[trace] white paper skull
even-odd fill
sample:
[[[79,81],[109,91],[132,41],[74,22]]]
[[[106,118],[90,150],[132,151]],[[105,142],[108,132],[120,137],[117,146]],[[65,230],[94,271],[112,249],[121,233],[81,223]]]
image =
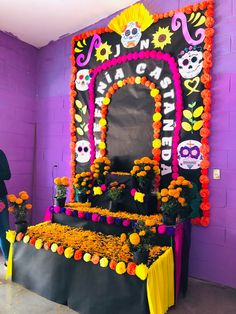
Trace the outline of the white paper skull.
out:
[[[190,46],[189,48],[185,48],[183,51],[182,50],[178,56],[178,59],[179,71],[182,77],[186,79],[195,77],[201,72],[203,64],[203,55],[201,49],[201,47],[194,47]]]
[[[121,42],[125,48],[132,48],[136,46],[140,40],[142,35],[141,30],[137,22],[129,22],[126,26],[121,36]]]
[[[76,143],[75,153],[76,157],[76,161],[80,163],[85,163],[89,161],[90,159],[90,152],[91,148],[90,147],[90,143],[86,140],[81,140]]]
[[[202,160],[202,156],[200,151],[201,143],[195,140],[188,140],[184,141],[179,144],[177,149],[178,153],[178,162],[180,167],[184,169],[193,170],[200,168],[200,163]]]
[[[75,84],[76,84],[76,89],[80,91],[84,91],[88,90],[88,87],[90,80],[89,70],[87,69],[82,69],[84,70],[80,70],[77,72]]]

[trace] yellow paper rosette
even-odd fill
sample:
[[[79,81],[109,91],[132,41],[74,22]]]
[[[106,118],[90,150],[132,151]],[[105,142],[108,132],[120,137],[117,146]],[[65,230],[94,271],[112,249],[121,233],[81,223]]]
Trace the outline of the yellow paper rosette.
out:
[[[142,280],[145,280],[147,277],[148,271],[148,267],[144,264],[143,263],[137,266],[136,267],[135,272],[136,276]]]
[[[87,253],[85,253],[83,257],[83,259],[85,262],[89,262],[91,259],[91,254]]]
[[[65,257],[69,259],[73,257],[74,253],[74,249],[70,247],[67,247],[64,252]]]
[[[126,264],[123,262],[119,262],[118,264],[117,262],[116,269],[117,274],[121,274],[120,275],[125,273],[126,271]]]
[[[106,267],[108,266],[108,262],[109,263],[107,258],[105,257],[104,257],[100,259],[100,266],[105,268]]]
[[[58,246],[56,243],[53,243],[51,246],[51,250],[53,253],[57,252]]]
[[[26,245],[28,243],[30,239],[29,235],[25,235],[23,239],[23,241]]]
[[[40,249],[41,249],[43,245],[43,241],[41,239],[37,239],[35,243],[35,248],[39,250]]]

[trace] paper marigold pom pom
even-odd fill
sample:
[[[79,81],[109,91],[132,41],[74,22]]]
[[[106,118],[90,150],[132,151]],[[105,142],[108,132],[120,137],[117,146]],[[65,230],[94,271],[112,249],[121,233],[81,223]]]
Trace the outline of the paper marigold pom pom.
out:
[[[110,269],[115,270],[116,268],[117,263],[113,260],[111,260],[109,264]]]
[[[124,85],[123,81],[119,80],[117,83],[118,87],[122,87]]]
[[[108,266],[108,259],[105,257],[104,257],[100,259],[100,266],[105,268],[106,267]]]
[[[35,237],[32,237],[30,240],[29,244],[33,246],[35,245],[36,239]]]
[[[76,250],[74,255],[74,259],[76,260],[80,260],[82,258],[83,254],[84,253],[80,250]]]
[[[131,244],[135,245],[135,246],[139,244],[140,242],[140,235],[139,237],[138,233],[132,233],[131,235],[130,233],[129,239]]]
[[[126,271],[126,266],[124,262],[119,262],[118,264],[117,262],[116,268],[116,272],[119,274],[124,274]]]
[[[45,242],[44,244],[44,248],[45,250],[49,250],[51,245],[51,243],[49,242]]]
[[[74,249],[70,247],[67,247],[64,252],[64,256],[69,259],[69,258],[73,257],[74,251]]]
[[[101,149],[105,149],[106,147],[106,146],[105,142],[100,142],[99,145],[100,150]]]
[[[141,264],[137,266],[136,267],[135,272],[136,276],[142,280],[145,280],[147,277],[148,271],[148,267],[142,263],[143,264]]]
[[[130,275],[135,275],[136,273],[135,274],[136,264],[133,262],[129,262],[127,266],[127,273]]]
[[[99,122],[100,126],[105,126],[107,124],[106,119],[102,118],[101,118]]]
[[[16,237],[16,241],[21,241],[23,239],[24,235],[21,231],[20,233],[18,233]]]
[[[87,253],[85,253],[83,257],[83,259],[85,262],[89,262],[91,259],[91,254]]]
[[[151,97],[155,97],[159,94],[159,90],[157,89],[152,89],[150,93]]]
[[[29,242],[30,238],[29,235],[25,235],[27,236],[24,236],[23,241],[25,244]]]
[[[158,233],[163,234],[166,232],[166,226],[164,225],[160,225],[158,228]]]
[[[160,148],[161,146],[161,140],[159,139],[155,139],[152,143],[154,148]]]
[[[141,82],[141,77],[136,77],[135,79],[135,83],[138,84],[142,83]]]
[[[153,121],[157,122],[161,120],[162,116],[162,114],[158,112],[156,112],[153,116]]]
[[[91,262],[96,265],[97,264],[99,263],[100,259],[99,255],[95,254],[94,254],[91,259]]]
[[[56,243],[53,243],[51,246],[51,250],[53,253],[57,252],[58,246]]]
[[[103,101],[104,106],[105,105],[108,105],[110,102],[110,98],[106,97],[105,97]]]
[[[41,239],[37,239],[35,242],[35,248],[39,250],[40,249],[41,249],[43,245],[43,241]]]
[[[64,253],[64,247],[62,245],[58,247],[57,252],[60,256],[61,255]]]

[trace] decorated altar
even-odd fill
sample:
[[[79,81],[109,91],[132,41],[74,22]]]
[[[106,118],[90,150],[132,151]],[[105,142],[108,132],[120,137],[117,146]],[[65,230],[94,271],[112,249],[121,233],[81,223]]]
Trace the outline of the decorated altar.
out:
[[[13,280],[49,299],[67,305],[83,314],[126,313],[141,313],[162,314],[177,302],[179,293],[187,291],[191,222],[203,226],[209,225],[209,200],[208,179],[211,93],[209,89],[211,82],[210,72],[213,29],[213,1],[204,2],[163,14],[152,14],[141,4],[136,4],[125,10],[111,20],[108,27],[87,32],[74,37],[72,43],[72,73],[70,86],[71,118],[70,132],[71,136],[71,182],[65,177],[55,179],[57,203],[48,207],[45,214],[45,222],[28,228],[26,233],[18,232],[14,246]],[[66,191],[70,186],[70,202],[65,204]]]

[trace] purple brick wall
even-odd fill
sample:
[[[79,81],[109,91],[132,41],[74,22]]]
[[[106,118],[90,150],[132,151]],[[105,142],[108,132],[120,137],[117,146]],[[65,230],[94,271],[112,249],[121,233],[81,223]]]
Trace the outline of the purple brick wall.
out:
[[[16,193],[22,190],[27,190],[32,196],[34,148],[36,103],[35,105],[36,79],[36,65],[37,49],[1,32],[0,33],[0,147],[7,155],[12,173],[12,179],[7,184],[9,193]]]
[[[34,142],[32,129],[36,121],[36,136],[35,145],[36,149],[34,179],[34,201],[33,222],[42,221],[45,209],[51,202],[53,194],[53,176],[70,175],[69,124],[70,120],[69,111],[69,84],[71,67],[69,58],[71,53],[71,36],[54,42],[39,50],[36,56],[36,49],[0,33],[0,95],[1,117],[3,112],[5,119],[1,119],[0,132],[1,145],[7,153],[16,178],[12,179],[9,185],[12,191],[20,190],[23,181],[27,189],[31,190],[32,180],[33,154]],[[211,225],[207,228],[193,227],[190,263],[190,274],[195,277],[231,286],[236,288],[236,187],[235,183],[236,171],[236,147],[234,135],[236,130],[236,110],[234,104],[236,97],[236,63],[235,59],[236,47],[236,36],[234,32],[236,25],[236,0],[219,1],[215,0],[215,30],[214,47],[213,90],[211,153],[211,202],[212,206],[211,215]],[[151,12],[163,12],[197,2],[193,0],[165,1],[160,2],[146,0],[142,1]],[[221,168],[221,180],[213,181],[212,176],[212,168]],[[107,18],[81,31],[106,26],[110,18]],[[35,85],[34,67],[37,56],[37,76]],[[35,106],[34,89],[37,85],[36,98],[37,107]],[[58,168],[52,168],[56,164]],[[9,123],[5,122],[8,118]]]

